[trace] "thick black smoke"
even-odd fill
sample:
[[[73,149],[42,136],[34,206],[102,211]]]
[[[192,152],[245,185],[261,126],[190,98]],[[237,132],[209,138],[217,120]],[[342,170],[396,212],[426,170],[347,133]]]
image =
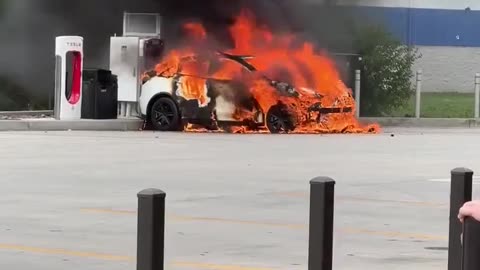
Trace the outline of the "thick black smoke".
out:
[[[194,19],[203,23],[209,32],[215,33],[218,44],[228,46],[229,42],[226,27],[232,23],[232,18],[243,8],[249,8],[261,22],[267,24],[275,31],[293,32],[331,51],[342,52],[353,52],[353,46],[349,28],[350,12],[331,7],[321,0],[153,0],[87,0],[77,1],[55,0],[0,0],[6,4],[0,12],[0,34],[2,38],[0,43],[0,76],[27,89],[32,97],[48,100],[49,95],[53,94],[54,80],[54,37],[61,35],[79,35],[85,37],[85,67],[98,68],[108,68],[109,49],[109,38],[115,34],[122,35],[123,12],[159,12],[163,17],[162,33],[168,48],[173,45],[179,37],[180,26],[185,20]]]

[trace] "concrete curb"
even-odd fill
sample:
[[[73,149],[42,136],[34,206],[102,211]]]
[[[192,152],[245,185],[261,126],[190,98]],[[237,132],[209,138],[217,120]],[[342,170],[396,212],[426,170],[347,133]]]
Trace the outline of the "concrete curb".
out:
[[[23,116],[28,115],[32,116],[49,115],[53,115],[53,110],[40,110],[38,111],[0,111],[0,116]]]
[[[49,118],[44,118],[38,119],[34,118],[32,119],[10,120],[0,120],[0,131],[62,131],[71,130],[94,131],[136,131],[140,130],[143,124],[143,120],[139,119],[94,120],[87,119],[67,121],[60,121]],[[464,119],[424,118],[417,119],[415,118],[371,118],[361,117],[360,122],[364,124],[370,124],[377,123],[384,128],[397,127],[410,128],[480,128],[480,120],[472,119]]]
[[[139,119],[128,119],[106,120],[87,120],[87,119],[68,121],[60,121],[52,119],[23,119],[21,120],[0,120],[0,131],[62,131],[71,130],[94,131],[139,131],[143,124],[143,121]]]
[[[406,127],[429,128],[480,128],[480,120],[476,119],[460,118],[419,118],[421,119],[413,118],[398,118],[376,117],[363,117],[359,119],[361,123],[368,124],[378,123],[382,127]]]

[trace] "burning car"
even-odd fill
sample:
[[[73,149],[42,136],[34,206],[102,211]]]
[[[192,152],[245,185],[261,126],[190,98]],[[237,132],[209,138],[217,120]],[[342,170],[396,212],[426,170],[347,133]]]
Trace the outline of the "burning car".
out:
[[[229,28],[232,44],[222,49],[214,45],[202,24],[192,22],[183,25],[188,39],[183,45],[174,46],[151,70],[144,73],[139,102],[140,111],[146,122],[156,130],[165,131],[179,130],[194,131],[201,129],[237,132],[304,133],[361,133],[378,131],[378,125],[362,126],[355,117],[355,102],[351,90],[341,80],[334,63],[325,53],[315,50],[313,44],[300,41],[291,34],[281,35],[272,33],[267,27],[257,24],[252,14],[244,10]]]
[[[142,115],[155,130],[164,131],[174,131],[183,130],[186,125],[191,124],[211,130],[230,130],[236,127],[246,127],[250,130],[260,130],[265,129],[272,133],[286,133],[294,131],[300,125],[304,126],[310,122],[318,124],[329,114],[353,113],[353,104],[344,103],[347,99],[354,100],[348,92],[342,101],[339,96],[333,106],[327,107],[322,104],[323,96],[316,91],[303,87],[297,88],[292,84],[275,78],[271,78],[259,71],[247,61],[255,57],[229,54],[224,52],[216,52],[208,55],[190,55],[179,58],[177,65],[167,66],[163,70],[159,67],[145,74],[139,103]],[[242,70],[241,76],[232,76],[227,79],[218,76],[218,67],[225,61],[232,63]],[[254,81],[264,85],[263,92],[259,96],[272,97],[274,102],[264,108],[251,90],[250,84]],[[299,110],[300,105],[304,108]]]

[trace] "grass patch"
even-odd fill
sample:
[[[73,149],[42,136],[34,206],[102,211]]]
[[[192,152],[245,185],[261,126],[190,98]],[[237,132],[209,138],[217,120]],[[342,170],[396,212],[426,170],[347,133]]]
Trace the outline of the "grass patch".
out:
[[[459,93],[451,92],[449,93],[422,93],[421,102],[421,117],[428,118],[470,118],[474,117],[474,93]],[[392,117],[415,117],[415,96],[412,96],[408,102],[403,108],[399,108],[390,115]]]

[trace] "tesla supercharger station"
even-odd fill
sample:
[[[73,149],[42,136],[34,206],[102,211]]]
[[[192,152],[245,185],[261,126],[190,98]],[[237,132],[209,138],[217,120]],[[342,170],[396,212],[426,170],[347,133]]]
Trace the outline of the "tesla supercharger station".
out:
[[[83,37],[77,36],[60,36],[56,38],[56,44],[55,51],[56,55],[55,70],[55,100],[54,115],[56,120],[76,120],[81,119],[82,87],[83,53]]]
[[[163,51],[163,42],[160,38],[161,26],[161,18],[159,14],[152,13],[124,13],[124,19],[123,36],[113,36],[110,40],[110,70],[118,77],[118,92],[119,114],[120,117],[138,116],[138,99],[140,95],[141,83],[141,76],[147,69],[151,68],[155,58],[159,57]]]

